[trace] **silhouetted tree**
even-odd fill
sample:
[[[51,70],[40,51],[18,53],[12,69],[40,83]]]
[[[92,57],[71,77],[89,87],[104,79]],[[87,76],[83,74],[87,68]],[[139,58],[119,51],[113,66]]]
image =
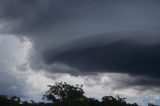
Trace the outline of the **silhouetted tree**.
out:
[[[0,95],[0,105],[4,106],[8,106],[10,103],[9,98],[8,100],[7,96],[3,95]]]
[[[16,96],[10,97],[10,98],[6,96],[2,95],[0,95],[0,106],[138,106],[138,104],[136,103],[131,104],[126,102],[126,98],[122,98],[118,96],[117,97],[109,96],[104,96],[102,99],[102,101],[100,101],[94,98],[86,98],[88,97],[84,96],[84,92],[82,88],[84,86],[80,85],[74,85],[76,86],[70,85],[68,84],[64,82],[65,83],[60,82],[62,83],[57,83],[54,85],[48,85],[49,89],[45,94],[44,96],[43,94],[43,99],[46,99],[52,102],[53,103],[46,103],[42,102],[36,103],[32,100],[28,102],[29,101],[23,101],[21,102],[20,98]],[[150,103],[149,102],[148,106],[157,106],[157,105]]]
[[[23,106],[27,106],[29,103],[26,101],[24,101],[22,102]]]
[[[159,106],[152,103],[148,103],[148,106]]]
[[[86,98],[85,106],[100,106],[101,104],[101,102],[94,98]]]
[[[136,103],[132,103],[134,104],[128,104],[131,106],[138,106],[138,104]]]
[[[64,82],[65,83],[60,82],[62,83],[56,83],[56,84],[52,86],[53,85],[48,85],[49,89],[46,93],[47,94],[43,95],[43,99],[45,98],[50,101],[51,101],[55,104],[57,105],[68,106],[75,106],[82,105],[86,97],[84,96],[84,92],[82,88],[82,85],[78,85],[74,86],[68,84]]]
[[[116,97],[118,98],[116,98],[112,96],[104,96],[102,99],[102,103],[101,101],[102,105],[103,106],[139,106],[135,103],[132,104],[126,103],[126,100],[125,102],[126,98],[121,98],[118,96]]]

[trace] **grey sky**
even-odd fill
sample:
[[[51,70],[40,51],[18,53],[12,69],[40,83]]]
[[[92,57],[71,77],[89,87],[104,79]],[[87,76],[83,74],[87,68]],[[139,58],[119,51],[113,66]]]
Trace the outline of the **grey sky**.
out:
[[[15,60],[16,66],[18,71],[22,71],[30,69],[34,73],[43,72],[49,76],[42,75],[47,81],[51,78],[52,80],[52,75],[59,73],[63,75],[65,73],[72,75],[76,78],[86,76],[90,78],[95,82],[89,75],[91,74],[97,78],[96,74],[107,73],[123,74],[129,75],[132,81],[123,81],[123,84],[116,82],[117,86],[116,89],[121,89],[122,85],[128,88],[132,87],[137,90],[135,87],[138,86],[138,91],[147,91],[146,86],[149,88],[156,88],[152,92],[158,92],[160,77],[160,30],[159,32],[160,24],[160,1],[158,0],[109,0],[36,0],[0,0],[0,32],[2,40],[0,48],[1,49],[0,56],[1,61],[0,68],[2,75],[11,76],[11,79],[15,79],[21,90],[24,88],[24,85],[19,84],[15,74],[6,71],[9,70],[14,70],[6,68],[11,65],[10,60]],[[25,49],[27,54],[17,53],[20,45],[27,40],[31,45],[31,50]],[[1,77],[1,84],[7,84],[10,86],[11,81],[5,81],[5,78]],[[7,66],[2,64],[7,62]],[[19,57],[21,54],[25,57]],[[4,39],[8,39],[5,43]],[[114,82],[114,75],[112,79]],[[10,38],[7,36],[13,36]],[[17,59],[18,57],[22,59]],[[23,93],[23,91],[19,93]]]

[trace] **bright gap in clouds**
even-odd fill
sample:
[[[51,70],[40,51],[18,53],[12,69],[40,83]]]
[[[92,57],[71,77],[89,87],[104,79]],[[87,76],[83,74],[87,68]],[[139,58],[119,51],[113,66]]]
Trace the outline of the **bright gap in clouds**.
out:
[[[23,99],[28,100],[32,99],[36,101],[41,101],[42,96],[45,92],[47,89],[47,85],[52,84],[56,82],[66,81],[67,83],[74,84],[83,84],[85,88],[83,88],[85,92],[88,97],[94,97],[101,100],[101,96],[102,97],[106,95],[112,95],[114,96],[119,95],[123,97],[128,97],[127,101],[132,102],[138,102],[138,103],[143,105],[146,103],[150,102],[158,104],[160,99],[159,98],[157,91],[155,91],[159,88],[155,88],[155,90],[147,90],[142,93],[139,89],[141,89],[141,86],[127,86],[126,84],[128,80],[133,81],[137,78],[130,76],[126,74],[106,73],[103,73],[95,75],[96,74],[90,75],[85,75],[73,76],[69,74],[65,73],[51,73],[45,70],[40,70],[36,71],[31,68],[28,60],[31,52],[33,52],[33,47],[32,42],[31,42],[26,38],[20,38],[16,37],[13,35],[1,35],[0,38],[0,73],[1,71],[0,78],[1,89],[0,94],[2,94],[12,96],[19,96]],[[137,96],[140,95],[142,96]]]

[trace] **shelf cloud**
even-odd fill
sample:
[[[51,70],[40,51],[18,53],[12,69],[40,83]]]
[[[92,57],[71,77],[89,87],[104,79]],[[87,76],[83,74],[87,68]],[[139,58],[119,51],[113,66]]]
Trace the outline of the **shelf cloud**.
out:
[[[10,60],[14,57],[18,57],[15,52],[18,48],[17,45],[18,45],[27,40],[32,45],[31,50],[28,50],[25,64],[19,59],[14,61],[22,63],[17,69],[23,71],[27,67],[35,73],[43,72],[48,75],[41,75],[48,81],[55,79],[54,74],[60,74],[64,77],[64,73],[73,77],[79,78],[80,75],[84,79],[89,78],[98,85],[94,79],[98,77],[103,78],[104,76],[99,74],[109,75],[113,74],[112,80],[119,87],[113,86],[116,88],[126,87],[128,89],[132,87],[142,92],[146,87],[151,88],[155,87],[155,90],[152,91],[157,93],[160,85],[160,32],[159,30],[160,26],[160,1],[158,0],[150,1],[152,0],[124,0],[120,1],[112,0],[80,0],[78,1],[72,0],[20,0],[22,1],[14,0],[15,1],[8,0],[0,0],[0,43],[4,44],[4,39],[8,39],[4,45],[0,45],[0,50],[10,50],[14,54],[6,54],[4,57],[4,52],[0,51],[0,57],[1,58],[0,70],[6,70],[1,72],[7,76],[8,76],[7,70],[13,70],[8,68],[4,69],[5,65],[1,65],[7,62],[5,57]],[[121,84],[114,78],[118,74],[122,82]],[[6,82],[1,81],[0,83],[7,87]],[[123,75],[129,76],[125,82]],[[12,42],[17,46],[10,47]],[[8,36],[15,37],[13,41]],[[0,90],[4,91],[4,87],[0,87]],[[12,89],[16,89],[16,86],[11,86]],[[10,45],[8,49],[6,45]],[[87,86],[92,85],[88,83]],[[12,55],[9,58],[8,55]],[[3,81],[4,79],[0,77]],[[14,78],[12,79],[19,80]]]

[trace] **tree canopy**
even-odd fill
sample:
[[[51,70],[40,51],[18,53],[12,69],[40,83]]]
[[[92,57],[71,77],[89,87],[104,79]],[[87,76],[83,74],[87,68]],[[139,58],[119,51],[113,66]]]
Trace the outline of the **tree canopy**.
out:
[[[84,92],[82,88],[82,85],[78,85],[78,84],[74,86],[72,85],[70,85],[64,82],[65,83],[60,82],[62,83],[56,83],[56,84],[52,86],[53,85],[48,85],[49,89],[46,93],[47,94],[43,95],[43,99],[45,98],[50,101],[51,101],[55,104],[60,105],[70,106],[74,106],[78,103],[79,104],[83,103],[83,101],[87,98],[84,96]]]
[[[136,103],[128,103],[126,102],[126,98],[122,98],[118,96],[117,97],[109,96],[104,96],[101,101],[94,98],[87,98],[83,90],[83,86],[78,84],[74,86],[66,83],[67,82],[62,83],[63,82],[57,83],[56,83],[53,85],[48,85],[49,88],[46,92],[42,97],[42,98],[47,100],[51,102],[52,103],[48,103],[42,102],[36,103],[32,100],[28,101],[21,101],[21,100],[18,96],[8,97],[4,95],[0,95],[0,106],[138,106],[138,104]],[[152,103],[148,103],[148,106],[159,106]]]

